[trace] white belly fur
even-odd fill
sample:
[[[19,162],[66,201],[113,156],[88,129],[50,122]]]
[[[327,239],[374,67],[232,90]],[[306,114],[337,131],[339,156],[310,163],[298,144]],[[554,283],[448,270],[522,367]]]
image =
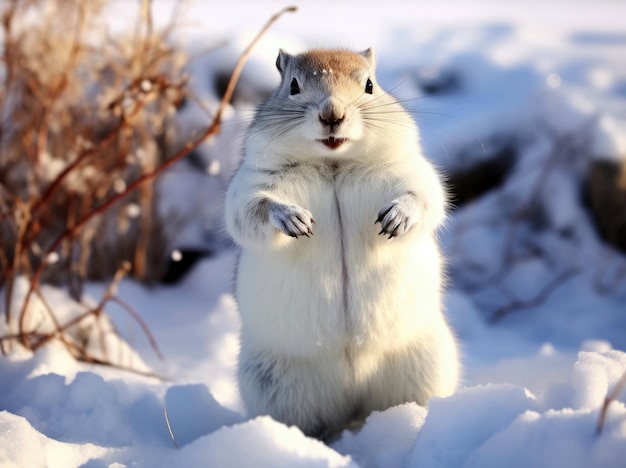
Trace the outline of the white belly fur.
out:
[[[432,395],[444,396],[453,392],[458,382],[457,346],[441,312],[441,259],[432,230],[415,229],[393,241],[378,235],[378,225],[374,225],[379,209],[396,196],[398,188],[385,183],[388,178],[377,180],[375,173],[368,176],[351,174],[331,180],[325,178],[281,180],[281,197],[312,212],[316,223],[313,237],[292,239],[282,235],[280,248],[242,250],[238,267],[236,293],[242,319],[241,350],[239,376],[242,395],[251,414],[270,414],[280,420],[298,425],[307,433],[315,434],[319,427],[327,427],[358,414],[364,418],[370,411],[409,401],[425,404]]]

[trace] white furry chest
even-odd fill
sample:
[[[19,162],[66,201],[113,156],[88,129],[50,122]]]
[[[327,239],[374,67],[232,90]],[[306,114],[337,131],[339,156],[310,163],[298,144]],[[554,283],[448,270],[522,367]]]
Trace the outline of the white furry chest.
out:
[[[398,188],[387,175],[377,173],[296,171],[281,176],[279,183],[281,197],[311,211],[316,222],[313,236],[309,238],[285,239],[286,244],[279,249],[265,251],[245,249],[241,255],[237,278],[237,294],[242,316],[242,332],[246,340],[293,354],[310,355],[323,350],[365,345],[393,346],[394,342],[401,343],[403,335],[413,336],[423,318],[413,307],[418,299],[422,302],[439,293],[438,254],[432,239],[411,235],[391,241],[379,236],[375,222],[379,209],[395,196]],[[431,293],[420,288],[419,264],[425,255],[435,272],[436,282],[429,281],[425,286]]]

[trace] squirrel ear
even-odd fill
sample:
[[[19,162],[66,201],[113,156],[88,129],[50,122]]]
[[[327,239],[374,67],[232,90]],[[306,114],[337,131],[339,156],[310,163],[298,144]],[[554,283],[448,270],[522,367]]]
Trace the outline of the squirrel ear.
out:
[[[279,53],[277,58],[276,61],[276,66],[281,75],[283,74],[287,67],[287,65],[292,56],[286,52],[282,49],[279,49]]]
[[[376,64],[376,57],[373,48],[369,48],[359,53],[361,55],[367,59],[370,65],[370,66],[374,67]]]

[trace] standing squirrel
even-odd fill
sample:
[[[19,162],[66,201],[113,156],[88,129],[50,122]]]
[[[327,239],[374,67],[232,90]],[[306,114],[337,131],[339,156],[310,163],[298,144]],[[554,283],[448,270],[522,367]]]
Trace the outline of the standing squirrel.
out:
[[[241,248],[236,275],[236,297],[241,317],[241,345],[238,367],[239,389],[250,416],[265,414],[289,425],[297,425],[305,434],[317,437],[339,430],[377,410],[412,401],[424,406],[432,396],[449,396],[457,387],[460,367],[456,341],[442,313],[443,262],[436,239],[436,230],[444,222],[446,201],[443,186],[433,166],[422,156],[416,124],[399,103],[376,84],[374,52],[370,49],[359,53],[342,50],[311,50],[295,56],[280,50],[276,64],[282,78],[281,84],[258,110],[246,136],[243,159],[227,191],[225,210],[227,231]]]

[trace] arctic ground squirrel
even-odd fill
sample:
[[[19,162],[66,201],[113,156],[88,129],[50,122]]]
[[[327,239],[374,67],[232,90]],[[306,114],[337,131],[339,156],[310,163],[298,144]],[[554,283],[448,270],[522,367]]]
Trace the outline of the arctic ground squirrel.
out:
[[[423,155],[415,122],[396,99],[379,87],[375,75],[376,61],[372,49],[357,53],[344,50],[311,50],[294,56],[281,49],[276,64],[282,78],[280,85],[258,110],[246,135],[243,158],[227,190],[225,209],[227,231],[241,248],[236,271],[235,293],[241,319],[238,383],[249,416],[268,415],[289,425],[297,425],[306,435],[323,436],[365,418],[373,411],[412,401],[424,406],[431,397],[451,395],[457,386],[460,370],[457,343],[442,311],[443,262],[435,234],[446,216],[444,189],[435,168]]]

